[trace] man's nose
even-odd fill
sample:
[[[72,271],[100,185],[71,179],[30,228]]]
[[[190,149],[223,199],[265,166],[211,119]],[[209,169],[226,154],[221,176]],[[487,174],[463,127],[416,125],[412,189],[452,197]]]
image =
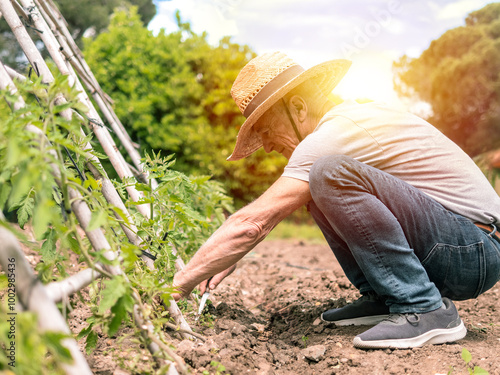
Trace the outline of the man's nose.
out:
[[[263,140],[263,147],[266,153],[268,153],[272,152],[273,148],[273,144],[272,143],[269,139],[264,137]]]

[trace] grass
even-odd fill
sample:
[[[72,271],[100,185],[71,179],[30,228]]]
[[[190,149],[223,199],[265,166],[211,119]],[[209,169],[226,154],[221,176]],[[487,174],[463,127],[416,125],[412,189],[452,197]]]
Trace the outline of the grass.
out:
[[[317,244],[325,244],[326,242],[320,229],[316,225],[312,224],[298,224],[288,221],[283,221],[276,226],[273,230],[267,237],[268,240],[286,239],[308,241],[306,242]]]

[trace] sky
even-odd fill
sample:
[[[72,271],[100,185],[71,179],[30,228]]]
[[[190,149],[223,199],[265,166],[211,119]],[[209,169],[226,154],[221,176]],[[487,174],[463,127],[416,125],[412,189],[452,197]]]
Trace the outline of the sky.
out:
[[[430,44],[432,40],[439,38],[446,30],[464,25],[467,14],[494,1],[478,0],[308,0],[156,0],[157,14],[147,27],[154,32],[164,29],[168,32],[176,31],[175,11],[179,10],[183,21],[189,21],[195,33],[207,32],[209,43],[216,45],[223,36],[232,36],[232,41],[241,44],[248,44],[257,54],[274,51],[282,51],[306,69],[322,62],[341,58],[351,60],[353,66],[333,92],[345,99],[365,98],[384,101],[395,106],[411,110],[410,103],[401,101],[393,90],[392,62],[405,54],[411,57],[418,57]],[[417,113],[419,108],[413,108]]]

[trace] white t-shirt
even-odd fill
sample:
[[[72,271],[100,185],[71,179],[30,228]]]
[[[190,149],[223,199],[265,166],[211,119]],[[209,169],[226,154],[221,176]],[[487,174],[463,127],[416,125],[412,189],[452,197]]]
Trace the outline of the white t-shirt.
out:
[[[436,200],[449,210],[462,215],[475,222],[490,223],[500,223],[500,198],[479,168],[466,153],[429,123],[414,115],[389,108],[379,103],[359,104],[355,102],[346,102],[332,108],[321,120],[314,132],[309,135],[298,145],[285,168],[283,176],[308,181],[310,168],[318,158],[328,155],[345,155],[386,172],[411,184]]]

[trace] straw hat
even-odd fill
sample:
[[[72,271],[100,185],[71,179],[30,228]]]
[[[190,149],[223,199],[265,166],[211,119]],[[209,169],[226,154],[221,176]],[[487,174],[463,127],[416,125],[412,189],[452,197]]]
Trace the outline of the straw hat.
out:
[[[325,95],[329,94],[349,69],[351,62],[343,59],[328,61],[306,70],[284,54],[280,52],[274,52],[261,55],[251,60],[239,73],[231,89],[231,95],[242,113],[246,119],[239,131],[233,153],[227,160],[234,161],[247,157],[262,146],[262,140],[253,129],[253,125],[266,111],[287,93],[302,83],[313,78]]]

